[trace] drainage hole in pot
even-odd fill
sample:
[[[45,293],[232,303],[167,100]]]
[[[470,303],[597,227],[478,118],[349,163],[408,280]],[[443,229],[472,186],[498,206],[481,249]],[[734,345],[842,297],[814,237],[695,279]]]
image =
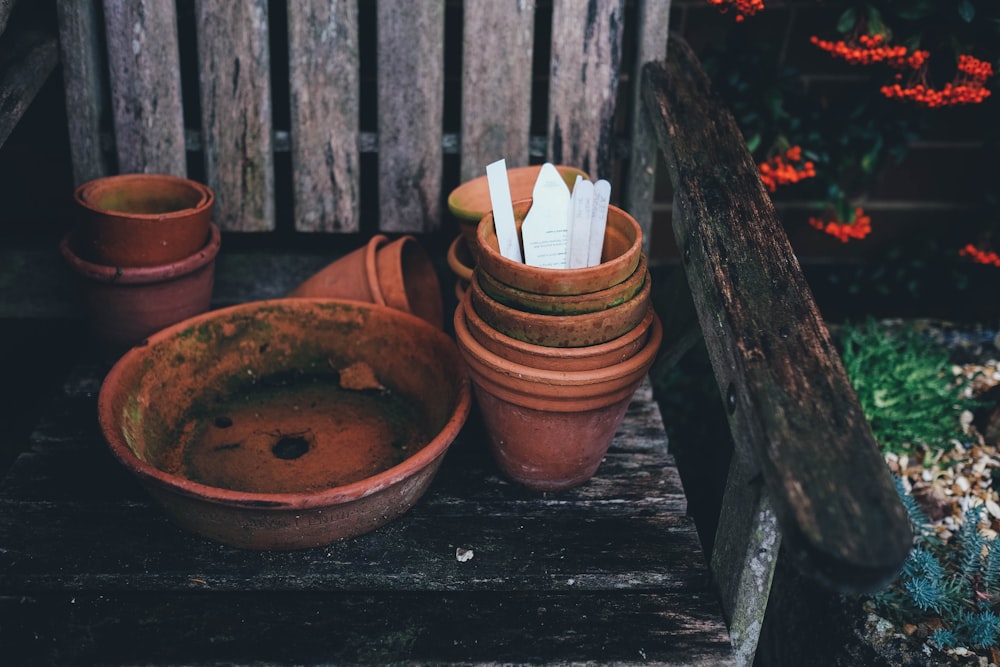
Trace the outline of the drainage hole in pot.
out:
[[[301,436],[288,436],[280,438],[273,446],[272,451],[273,455],[277,458],[285,460],[291,460],[299,458],[307,452],[310,446],[308,440]]]

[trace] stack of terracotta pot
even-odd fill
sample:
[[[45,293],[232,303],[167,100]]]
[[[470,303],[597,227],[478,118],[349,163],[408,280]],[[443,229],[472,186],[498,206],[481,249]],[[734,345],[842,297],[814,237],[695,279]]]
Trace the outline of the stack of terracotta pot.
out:
[[[577,269],[536,268],[504,258],[499,251],[492,215],[487,215],[478,226],[474,245],[477,264],[468,289],[454,316],[456,340],[470,369],[480,412],[489,435],[492,453],[503,472],[514,481],[536,490],[553,491],[574,487],[589,480],[599,467],[636,389],[651,366],[663,334],[650,302],[650,280],[642,247],[641,231],[634,218],[612,205],[609,210],[601,264]],[[513,205],[519,227],[532,202],[526,199]]]
[[[127,174],[96,179],[83,184],[74,192],[80,215],[77,226],[61,241],[60,252],[79,278],[82,306],[92,335],[104,360],[112,362],[131,346],[164,327],[209,309],[214,279],[214,263],[222,241],[219,229],[210,221],[215,196],[207,186],[185,178],[158,174]]]
[[[449,247],[447,258],[449,267],[456,277],[455,292],[460,302],[468,287],[476,261],[476,234],[479,223],[492,209],[487,177],[483,175],[461,184],[450,193],[447,202],[449,210],[458,222],[459,233]],[[542,165],[515,167],[506,171],[511,196],[514,201],[530,198]],[[578,177],[589,178],[585,172],[578,168],[559,164],[557,170],[571,191]]]

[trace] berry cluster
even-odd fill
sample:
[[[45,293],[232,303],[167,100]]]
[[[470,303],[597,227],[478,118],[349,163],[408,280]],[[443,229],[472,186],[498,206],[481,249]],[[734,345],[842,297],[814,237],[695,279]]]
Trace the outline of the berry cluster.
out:
[[[758,165],[761,180],[770,192],[774,193],[779,185],[791,184],[816,175],[815,166],[812,161],[802,161],[802,150],[800,146],[792,146],[783,153],[772,157]]]
[[[882,62],[887,62],[894,66],[906,62],[908,55],[906,46],[892,46],[885,44],[885,37],[880,34],[870,35],[862,34],[855,38],[837,41],[823,40],[814,35],[810,37],[810,42],[834,57],[841,58],[852,65],[867,65]]]
[[[845,223],[837,221],[825,221],[811,216],[808,221],[811,226],[835,237],[845,244],[850,238],[863,239],[871,232],[871,217],[863,213],[863,209],[859,207],[855,211],[852,221]]]
[[[730,8],[734,9],[736,13],[735,18],[735,22],[742,22],[747,16],[752,16],[764,8],[764,4],[763,0],[707,0],[709,4],[716,6],[723,13],[727,12]]]
[[[975,104],[981,102],[991,95],[991,91],[984,85],[993,74],[992,64],[969,55],[960,55],[954,80],[940,89],[934,89],[926,84],[926,64],[922,61],[912,69],[917,70],[916,80],[904,86],[898,80],[902,77],[898,74],[896,84],[881,87],[881,92],[886,98],[907,100],[928,108],[936,108],[966,104]]]
[[[958,252],[960,255],[970,257],[973,262],[986,265],[990,265],[1000,267],[1000,256],[995,252],[981,250],[977,248],[972,244],[968,244]]]

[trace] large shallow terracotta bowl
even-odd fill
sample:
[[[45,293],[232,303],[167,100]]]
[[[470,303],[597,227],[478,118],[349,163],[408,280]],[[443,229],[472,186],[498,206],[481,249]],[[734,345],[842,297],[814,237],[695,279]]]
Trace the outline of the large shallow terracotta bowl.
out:
[[[406,512],[423,494],[468,415],[472,393],[457,346],[444,333],[415,316],[375,304],[330,299],[284,299],[239,305],[192,318],[154,335],[124,355],[106,376],[99,395],[99,423],[114,455],[142,482],[150,494],[180,526],[216,541],[247,549],[290,549],[317,546],[372,530]]]
[[[648,278],[644,281],[642,289],[632,299],[602,311],[568,315],[539,314],[516,310],[497,301],[484,292],[479,280],[481,272],[477,267],[470,285],[470,302],[472,307],[489,326],[512,338],[536,345],[564,348],[572,348],[602,344],[624,335],[640,324],[647,314],[650,307],[651,284]]]
[[[474,249],[478,262],[478,266],[506,285],[528,292],[549,295],[577,295],[605,290],[624,281],[636,271],[642,252],[642,230],[632,216],[615,206],[609,206],[601,263],[591,267],[568,269],[543,268],[531,266],[505,258],[500,253],[492,213],[487,214],[478,225]],[[531,199],[514,202],[515,223],[519,233],[521,225],[531,206]]]

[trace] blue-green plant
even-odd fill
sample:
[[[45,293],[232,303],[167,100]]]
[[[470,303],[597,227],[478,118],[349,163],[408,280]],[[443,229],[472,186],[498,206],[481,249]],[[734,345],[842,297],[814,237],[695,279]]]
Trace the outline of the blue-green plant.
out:
[[[964,512],[962,526],[949,543],[941,540],[917,502],[905,489],[900,479],[896,477],[896,487],[909,516],[915,537],[915,543],[897,580],[872,598],[882,614],[897,621],[915,624],[940,619],[940,626],[928,635],[928,644],[939,650],[961,647],[984,648],[995,646],[1000,638],[1000,617],[997,605],[1000,600],[1000,547],[995,540],[988,540],[978,528],[983,514],[982,506],[970,507]]]

